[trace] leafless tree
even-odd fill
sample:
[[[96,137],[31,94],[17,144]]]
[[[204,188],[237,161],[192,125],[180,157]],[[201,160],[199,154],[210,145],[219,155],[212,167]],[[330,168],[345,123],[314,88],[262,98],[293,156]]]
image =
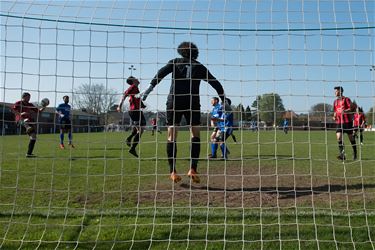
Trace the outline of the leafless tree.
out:
[[[76,88],[75,95],[76,93],[76,103],[77,107],[81,109],[85,109],[89,113],[99,115],[108,112],[115,103],[117,99],[116,92],[112,89],[106,88],[104,84],[95,83],[93,84],[83,84]]]

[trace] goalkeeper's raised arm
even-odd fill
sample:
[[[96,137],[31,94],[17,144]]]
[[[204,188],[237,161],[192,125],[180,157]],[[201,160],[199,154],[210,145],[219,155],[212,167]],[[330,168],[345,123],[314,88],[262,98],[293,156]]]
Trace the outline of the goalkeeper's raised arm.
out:
[[[208,82],[216,91],[222,102],[224,102],[225,96],[223,86],[210,72],[205,66],[196,60],[198,55],[198,48],[192,43],[184,42],[179,45],[178,52],[183,58],[176,58],[169,61],[166,65],[159,69],[157,73],[153,78],[148,87],[145,91],[141,93],[142,99],[146,100],[148,96],[153,90],[157,84],[158,84],[168,75],[172,72],[172,79],[168,98],[181,97],[181,99],[189,99],[192,95],[194,101],[199,101],[199,89],[201,80]],[[187,55],[185,50],[191,50],[191,55]]]
[[[167,114],[168,137],[167,146],[167,153],[171,176],[172,181],[177,182],[182,179],[177,175],[175,166],[177,149],[176,138],[177,140],[177,128],[184,116],[190,126],[191,136],[191,168],[188,174],[194,182],[199,182],[199,178],[197,175],[197,166],[200,153],[200,127],[199,129],[201,115],[200,108],[200,86],[201,80],[205,81],[214,88],[222,101],[225,100],[224,90],[222,85],[209,71],[204,65],[197,61],[199,51],[196,45],[190,42],[183,42],[177,47],[177,52],[181,57],[170,59],[166,65],[160,68],[150,83],[149,87],[142,93],[142,99],[145,100],[157,84],[159,84],[168,74],[172,74],[171,84],[166,106]]]

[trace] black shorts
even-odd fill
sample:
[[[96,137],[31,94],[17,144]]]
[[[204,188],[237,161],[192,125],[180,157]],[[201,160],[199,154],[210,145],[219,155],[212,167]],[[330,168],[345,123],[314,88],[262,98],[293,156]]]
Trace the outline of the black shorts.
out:
[[[59,123],[60,127],[60,129],[66,130],[70,130],[71,128],[71,120],[69,119],[60,119]]]
[[[355,127],[353,128],[354,132],[358,133],[356,132],[358,132],[362,133],[364,130],[364,128],[360,127]]]
[[[353,128],[352,123],[344,123],[340,124],[336,124],[336,133],[343,133],[352,134],[353,132]]]
[[[22,120],[18,122],[19,126],[24,127],[26,134],[30,136],[31,134],[35,134],[36,133],[35,124],[36,123],[30,122],[26,122]]]
[[[186,124],[192,126],[197,126],[201,124],[200,118],[201,120],[200,105],[199,98],[196,96],[185,95],[176,97],[172,95],[169,95],[167,101],[166,105],[167,123],[168,126],[179,126],[181,123],[182,117],[185,117]]]
[[[216,141],[223,142],[225,142],[228,138],[232,134],[230,130],[225,131],[225,132],[221,130],[218,131],[220,131],[217,136],[216,139]]]
[[[168,110],[167,113],[167,125],[170,126],[179,126],[183,117],[185,117],[185,118],[187,125],[196,126],[200,125],[201,114],[200,111],[182,110]]]
[[[146,124],[146,120],[144,116],[143,111],[139,110],[135,110],[131,111],[128,111],[128,113],[132,121],[133,125],[141,126],[145,126]]]

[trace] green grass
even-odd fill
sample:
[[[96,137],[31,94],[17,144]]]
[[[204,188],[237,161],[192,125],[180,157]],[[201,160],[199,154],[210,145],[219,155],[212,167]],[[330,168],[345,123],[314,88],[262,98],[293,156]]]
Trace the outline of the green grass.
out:
[[[179,134],[177,170],[183,177],[182,183],[174,184],[169,181],[165,150],[166,134],[151,136],[150,132],[146,131],[137,149],[142,158],[136,159],[127,152],[128,148],[123,142],[127,132],[111,133],[74,134],[75,149],[59,150],[58,145],[58,135],[39,135],[35,150],[36,158],[26,160],[25,155],[28,139],[25,135],[0,137],[0,248],[5,249],[166,249],[322,249],[373,249],[375,236],[375,133],[365,132],[365,146],[359,148],[360,157],[359,161],[352,161],[352,151],[345,137],[347,159],[344,163],[336,160],[338,150],[334,132],[314,131],[296,131],[285,136],[281,131],[271,131],[256,133],[249,131],[236,131],[237,138],[241,143],[235,144],[229,139],[230,161],[208,161],[204,158],[209,153],[208,134],[202,131],[201,158],[198,169],[201,176],[201,184],[191,184],[186,175],[190,165],[189,152],[189,135],[186,131]]]

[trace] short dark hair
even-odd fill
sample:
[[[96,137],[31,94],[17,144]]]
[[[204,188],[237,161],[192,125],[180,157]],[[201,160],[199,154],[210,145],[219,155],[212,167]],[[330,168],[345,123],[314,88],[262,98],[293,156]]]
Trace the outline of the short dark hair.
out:
[[[225,100],[230,106],[232,102],[231,103],[231,99],[227,98],[225,98]]]
[[[344,91],[344,90],[342,86],[336,86],[335,85],[334,90],[339,90],[342,94]]]
[[[218,102],[219,102],[219,98],[217,97],[212,97],[212,99]]]
[[[178,54],[179,54],[183,57],[189,59],[194,59],[194,60],[198,58],[199,52],[198,48],[194,43],[190,42],[183,42],[178,46],[177,50]]]
[[[27,96],[31,96],[30,93],[26,92],[25,91],[22,95],[22,98],[25,98]]]
[[[126,81],[128,83],[126,84],[132,85],[134,81],[136,78],[132,76],[129,76]]]
[[[67,98],[65,97],[70,98],[68,97],[70,96],[67,95],[63,96],[63,99]]]

